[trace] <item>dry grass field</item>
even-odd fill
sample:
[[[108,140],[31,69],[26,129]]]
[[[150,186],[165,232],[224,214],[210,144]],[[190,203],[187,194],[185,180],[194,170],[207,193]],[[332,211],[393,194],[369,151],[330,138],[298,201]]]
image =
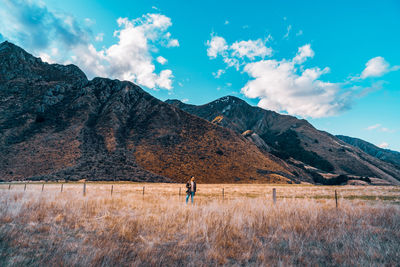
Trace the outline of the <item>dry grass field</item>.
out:
[[[343,186],[335,187],[303,185],[266,185],[262,184],[218,185],[199,185],[194,205],[184,203],[184,188],[183,184],[87,183],[85,197],[82,192],[83,184],[75,183],[65,183],[61,192],[61,183],[46,183],[42,192],[42,184],[32,184],[22,184],[0,184],[0,266],[176,266],[213,266],[217,265],[284,266],[298,265],[317,266],[398,266],[400,259],[400,187],[382,186]],[[276,205],[272,200],[272,188],[276,188],[277,196]],[[338,191],[338,209],[335,203],[334,190]]]

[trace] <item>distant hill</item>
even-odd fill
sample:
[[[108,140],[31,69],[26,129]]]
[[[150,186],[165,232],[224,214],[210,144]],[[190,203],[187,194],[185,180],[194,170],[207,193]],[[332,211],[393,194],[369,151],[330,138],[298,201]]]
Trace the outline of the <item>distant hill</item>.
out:
[[[337,135],[336,137],[345,142],[353,146],[357,147],[368,154],[381,160],[386,162],[391,163],[399,167],[400,169],[400,152],[395,151],[387,149],[380,148],[368,142],[358,138],[350,137],[341,135]]]
[[[262,152],[255,144],[236,132],[187,113],[178,108],[156,99],[136,85],[130,82],[98,78],[89,81],[81,70],[73,65],[47,64],[11,43],[5,42],[0,44],[0,179],[5,180],[40,179],[95,180],[122,180],[164,182],[184,182],[192,175],[196,176],[199,182],[213,183],[230,182],[274,182],[285,183],[297,179],[293,168],[280,159],[270,154]]]
[[[205,119],[216,124],[233,130],[246,136],[254,142],[260,149],[273,154],[293,165],[298,166],[304,165],[316,168],[320,174],[324,173],[353,175],[361,177],[378,177],[399,185],[400,169],[392,165],[378,159],[326,132],[317,130],[305,120],[301,120],[291,116],[283,115],[257,107],[251,106],[239,98],[231,96],[226,96],[206,104],[197,106],[183,103],[178,100],[167,100],[166,102],[187,112]]]

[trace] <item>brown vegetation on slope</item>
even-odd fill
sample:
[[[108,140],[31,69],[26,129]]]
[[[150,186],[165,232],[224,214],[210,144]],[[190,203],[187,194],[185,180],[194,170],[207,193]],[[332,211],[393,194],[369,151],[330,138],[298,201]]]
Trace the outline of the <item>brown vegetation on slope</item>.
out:
[[[161,104],[152,107],[154,113],[146,122],[146,131],[135,134],[128,140],[138,140],[135,144],[131,143],[135,150],[135,158],[140,165],[155,173],[169,177],[175,181],[183,182],[193,175],[197,177],[200,182],[208,183],[229,182],[284,182],[291,180],[285,177],[294,177],[289,171],[277,163],[277,159],[270,158],[265,154],[261,153],[255,145],[230,130],[212,124],[179,110]]]

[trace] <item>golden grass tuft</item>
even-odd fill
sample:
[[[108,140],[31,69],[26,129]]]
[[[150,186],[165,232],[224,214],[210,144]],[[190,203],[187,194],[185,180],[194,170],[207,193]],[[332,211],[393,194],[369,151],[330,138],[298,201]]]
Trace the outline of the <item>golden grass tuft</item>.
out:
[[[351,186],[339,187],[256,185],[198,185],[198,193],[195,198],[195,205],[185,205],[183,195],[178,196],[180,184],[143,184],[127,183],[115,184],[112,197],[110,190],[111,184],[88,183],[86,196],[82,196],[82,184],[64,184],[64,192],[60,192],[60,184],[47,184],[43,193],[40,185],[29,184],[25,193],[22,185],[14,185],[12,190],[7,190],[7,185],[0,185],[0,266],[38,265],[43,266],[55,265],[72,266],[157,266],[174,265],[197,266],[230,265],[321,265],[325,266],[348,265],[379,265],[396,266],[400,260],[400,212],[398,187],[359,187]],[[272,187],[277,189],[277,204],[273,205],[271,194]],[[339,191],[339,209],[335,208],[334,189]],[[142,186],[146,187],[146,194],[142,195]],[[222,201],[222,187],[225,195]],[[385,199],[381,196],[392,196]]]

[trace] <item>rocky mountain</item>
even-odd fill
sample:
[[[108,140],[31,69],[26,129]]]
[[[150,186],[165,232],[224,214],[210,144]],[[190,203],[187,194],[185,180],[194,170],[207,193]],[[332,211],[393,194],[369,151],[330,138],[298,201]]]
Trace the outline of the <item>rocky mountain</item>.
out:
[[[262,150],[275,155],[292,165],[307,170],[312,170],[325,177],[342,174],[351,175],[359,178],[364,177],[377,177],[395,184],[400,184],[400,168],[387,163],[378,159],[326,132],[317,130],[305,120],[301,120],[292,116],[284,115],[252,106],[237,97],[228,96],[200,106],[186,104],[176,100],[167,100],[166,102],[194,115],[198,116],[216,124],[230,129],[248,138]],[[314,175],[314,181],[321,178]]]
[[[355,147],[357,147],[366,153],[381,160],[395,165],[399,168],[400,168],[400,152],[395,151],[378,147],[368,142],[358,138],[350,137],[341,135],[337,135],[336,137],[345,142]]]
[[[268,146],[262,151],[251,141],[236,131],[217,125],[156,99],[131,82],[97,78],[89,81],[81,70],[73,65],[48,64],[9,42],[0,43],[0,180],[45,179],[131,180],[138,181],[184,182],[192,175],[196,176],[199,182],[215,183],[226,182],[289,182],[301,179],[293,167],[268,152]]]

